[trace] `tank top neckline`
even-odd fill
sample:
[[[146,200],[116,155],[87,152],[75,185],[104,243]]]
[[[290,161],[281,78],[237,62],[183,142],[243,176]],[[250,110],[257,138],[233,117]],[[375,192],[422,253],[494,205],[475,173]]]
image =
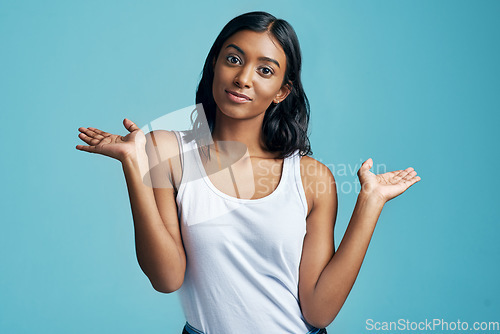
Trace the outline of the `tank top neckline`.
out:
[[[227,194],[218,189],[212,182],[207,174],[202,162],[198,147],[195,140],[194,143],[194,149],[193,149],[196,162],[198,166],[201,176],[207,185],[214,193],[223,198],[232,201],[242,203],[259,203],[264,202],[273,198],[277,196],[277,195],[285,185],[289,170],[289,163],[293,156],[286,157],[283,161],[281,174],[279,182],[277,186],[272,193],[260,198],[254,199],[247,199],[234,197]]]

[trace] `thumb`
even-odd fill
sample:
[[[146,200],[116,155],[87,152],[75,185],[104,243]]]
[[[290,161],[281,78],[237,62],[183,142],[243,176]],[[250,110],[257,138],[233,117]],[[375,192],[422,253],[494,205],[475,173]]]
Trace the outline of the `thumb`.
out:
[[[132,132],[140,128],[135,124],[135,123],[130,120],[126,118],[123,121],[123,123],[126,129],[130,132]]]
[[[370,158],[368,159],[364,162],[360,168],[360,169],[364,171],[365,170],[369,170],[371,169],[373,165],[373,161],[372,158]]]

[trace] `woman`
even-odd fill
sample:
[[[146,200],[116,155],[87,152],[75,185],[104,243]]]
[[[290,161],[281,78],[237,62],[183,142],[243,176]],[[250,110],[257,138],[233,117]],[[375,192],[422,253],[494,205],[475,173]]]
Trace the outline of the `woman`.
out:
[[[307,134],[309,107],[300,79],[301,57],[296,34],[288,23],[264,12],[252,12],[234,18],[221,30],[206,60],[196,99],[204,108],[189,131],[152,131],[146,135],[131,121],[125,118],[124,125],[130,133],[124,137],[92,128],[79,128],[79,136],[87,145],[76,145],[79,150],[106,155],[121,161],[128,188],[134,221],[138,262],[156,290],[167,293],[178,290],[187,321],[182,333],[326,333],[325,327],[333,321],[346,299],[355,281],[383,205],[420,180],[413,168],[376,175],[371,172],[372,159],[365,160],[358,172],[361,188],[353,214],[340,246],[335,253],[333,234],[337,210],[335,178],[326,166],[312,158]],[[150,173],[143,174],[150,167]]]

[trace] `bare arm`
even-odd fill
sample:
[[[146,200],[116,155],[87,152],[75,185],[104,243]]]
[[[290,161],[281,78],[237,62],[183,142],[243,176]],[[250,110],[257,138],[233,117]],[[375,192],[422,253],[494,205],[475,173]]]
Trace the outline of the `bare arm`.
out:
[[[360,193],[347,229],[337,251],[321,272],[315,284],[310,284],[311,288],[307,297],[307,306],[304,310],[305,316],[308,321],[319,328],[323,328],[329,325],[333,321],[345,302],[353,286],[359,272],[374,230],[376,224],[384,204],[376,200],[370,198],[364,194]],[[316,231],[320,234],[323,229],[319,226]]]
[[[303,315],[309,323],[319,328],[324,328],[333,321],[343,305],[354,284],[360,269],[377,222],[384,205],[387,201],[401,194],[409,187],[420,180],[412,168],[392,172],[379,175],[375,175],[369,171],[372,165],[371,158],[363,164],[358,173],[362,186],[351,218],[348,227],[336,253],[333,247],[333,231],[335,223],[337,208],[336,187],[311,187],[315,189],[330,189],[332,190],[313,194],[313,204],[307,220],[307,229],[300,269],[299,292]],[[308,179],[315,184],[319,182],[335,185],[335,181],[333,176],[326,166],[319,164],[319,169],[324,171]]]
[[[154,172],[148,173],[150,161],[148,151],[154,159],[159,159],[159,151],[163,158],[173,154],[172,161],[179,157],[176,140],[173,134],[161,131],[156,139],[153,132],[145,135],[132,121],[125,119],[124,126],[131,132],[125,137],[111,134],[95,128],[79,128],[80,133],[79,137],[90,146],[77,145],[77,149],[84,151],[105,155],[116,159],[121,162],[127,185],[134,223],[136,252],[139,265],[157,291],[168,293],[177,290],[183,283],[186,264],[186,260],[180,232],[175,199],[175,189],[169,181],[174,173],[171,167],[165,174],[161,175],[162,169],[156,168]],[[152,188],[153,182],[161,188]]]
[[[123,161],[122,165],[128,189],[134,223],[136,252],[139,265],[157,291],[168,293],[175,291],[182,285],[186,264],[185,254],[180,234],[174,192],[173,187],[154,191],[162,192],[162,208],[165,213],[162,219],[153,188],[144,184],[139,168],[140,159],[147,161],[146,152],[140,152],[137,158],[129,158]]]

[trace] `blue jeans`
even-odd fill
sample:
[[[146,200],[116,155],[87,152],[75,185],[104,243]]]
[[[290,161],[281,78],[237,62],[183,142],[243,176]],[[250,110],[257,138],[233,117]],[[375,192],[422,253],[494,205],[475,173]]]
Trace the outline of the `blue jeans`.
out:
[[[204,334],[204,333],[191,326],[187,321],[184,327],[182,334]],[[319,329],[308,332],[307,334],[327,334],[327,332],[325,328],[321,329]]]

